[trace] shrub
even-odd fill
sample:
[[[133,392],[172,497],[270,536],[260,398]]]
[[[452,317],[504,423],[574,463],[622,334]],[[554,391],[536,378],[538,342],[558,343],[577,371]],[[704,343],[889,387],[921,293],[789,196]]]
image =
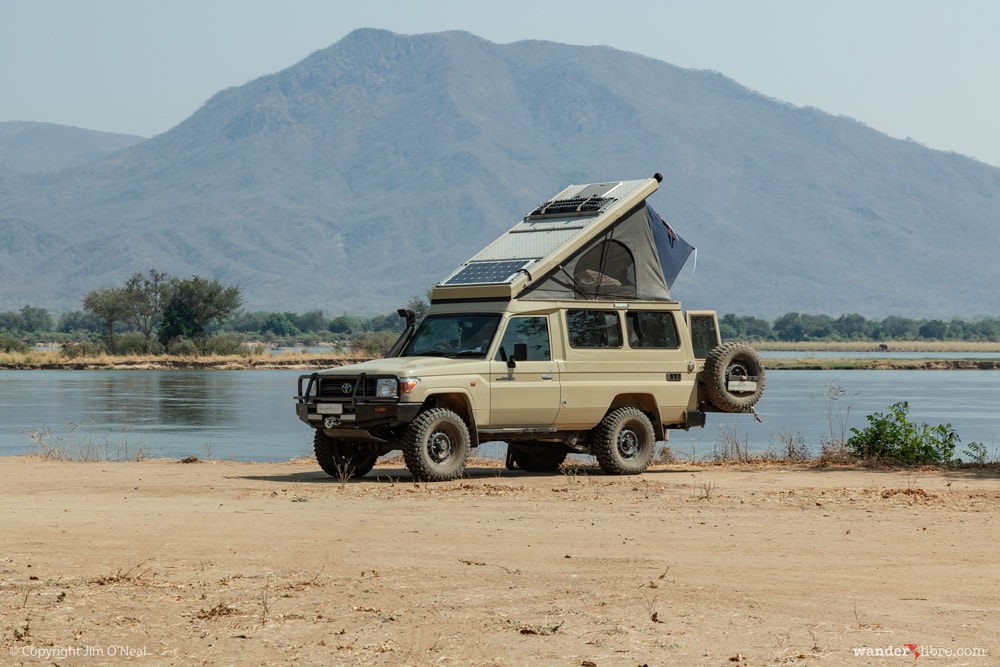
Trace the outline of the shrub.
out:
[[[930,426],[925,423],[913,424],[907,418],[909,407],[908,402],[902,401],[890,406],[888,414],[876,413],[866,416],[869,426],[863,429],[851,428],[852,435],[846,443],[854,456],[868,460],[889,460],[907,464],[943,463],[950,461],[960,439],[950,424]]]
[[[191,339],[184,337],[178,337],[170,340],[167,346],[167,352],[172,355],[186,357],[195,357],[199,356],[199,350],[197,344]]]
[[[116,340],[116,354],[121,355],[140,355],[154,353],[153,347],[159,347],[158,341],[152,341],[147,339],[142,333],[136,332],[127,332],[119,335]]]
[[[353,336],[350,341],[352,350],[357,354],[372,357],[376,357],[380,358],[386,355],[399,335],[388,331],[379,331],[377,332],[366,332]]]
[[[0,350],[9,353],[24,353],[28,351],[28,346],[26,342],[13,336],[5,335],[0,338]]]
[[[89,341],[71,342],[64,343],[60,354],[67,359],[75,359],[83,357],[91,357],[99,355],[103,350],[103,345]]]
[[[204,347],[203,352],[210,355],[228,356],[245,354],[245,349],[244,342],[241,337],[232,334],[215,336],[208,338],[204,343]]]

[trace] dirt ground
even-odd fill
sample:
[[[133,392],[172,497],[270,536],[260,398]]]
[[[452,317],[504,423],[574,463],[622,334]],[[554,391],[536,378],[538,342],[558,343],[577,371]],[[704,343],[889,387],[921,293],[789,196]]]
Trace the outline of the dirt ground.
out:
[[[778,665],[1000,664],[1000,480],[994,472],[662,465],[639,477],[611,477],[590,466],[547,475],[511,472],[476,461],[463,481],[415,485],[401,464],[380,465],[364,479],[345,482],[324,475],[312,461],[269,464],[210,462],[73,463],[26,458],[5,458],[0,539],[0,630],[4,664],[43,665],[565,665],[569,666]]]

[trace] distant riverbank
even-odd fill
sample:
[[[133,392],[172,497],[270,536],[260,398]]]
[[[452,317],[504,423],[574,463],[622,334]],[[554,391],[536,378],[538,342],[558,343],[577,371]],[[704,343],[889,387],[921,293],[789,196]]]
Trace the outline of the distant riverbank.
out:
[[[166,355],[143,355],[121,356],[103,355],[70,359],[63,357],[58,351],[0,354],[0,369],[5,370],[218,370],[319,369],[364,362],[367,358],[330,354],[311,354],[289,353],[278,355],[267,354],[187,357]]]
[[[105,355],[68,359],[61,356],[58,351],[0,355],[0,369],[5,370],[260,370],[276,369],[293,370],[315,370],[363,362],[368,358],[332,354],[286,353],[279,355],[250,355],[183,357],[166,355],[152,356],[117,356]],[[766,358],[765,369],[799,370],[1000,370],[1000,355],[995,359],[969,358],[880,358],[878,354],[859,350],[859,357],[821,358],[823,350],[814,348],[807,350],[788,350],[788,358]],[[795,355],[807,351],[811,356],[800,359]]]
[[[866,341],[819,342],[789,342],[767,341],[753,344],[757,350],[768,353],[764,361],[766,369],[814,370],[1000,370],[1000,342],[934,341],[892,341],[885,343]]]
[[[986,359],[880,359],[876,358],[866,359],[837,358],[779,359],[769,358],[765,360],[765,370],[965,370],[1000,370],[1000,360]]]

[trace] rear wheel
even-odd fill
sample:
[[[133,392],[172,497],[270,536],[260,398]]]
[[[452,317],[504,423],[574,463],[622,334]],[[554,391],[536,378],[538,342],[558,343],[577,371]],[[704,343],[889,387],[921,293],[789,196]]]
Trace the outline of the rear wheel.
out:
[[[446,481],[460,477],[464,470],[471,444],[471,440],[467,426],[458,414],[445,408],[433,408],[421,413],[406,429],[403,444],[403,455],[408,469],[417,481]]]
[[[610,474],[624,475],[639,474],[646,470],[654,455],[655,443],[655,433],[649,418],[641,410],[631,407],[624,407],[611,411],[595,429],[593,447],[593,452],[603,470]]]
[[[372,470],[378,457],[378,452],[374,444],[368,443],[334,439],[324,434],[322,430],[316,429],[314,439],[314,451],[317,461],[324,472],[334,477],[344,479],[363,476]]]
[[[566,451],[560,448],[537,444],[522,444],[516,445],[508,445],[509,453],[515,467],[528,472],[555,472],[564,461],[567,455]]]

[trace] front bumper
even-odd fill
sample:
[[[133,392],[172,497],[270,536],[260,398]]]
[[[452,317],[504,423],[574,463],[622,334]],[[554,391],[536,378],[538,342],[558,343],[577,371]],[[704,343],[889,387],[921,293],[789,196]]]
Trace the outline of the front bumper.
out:
[[[421,407],[420,403],[399,402],[397,398],[376,398],[374,389],[380,377],[390,377],[367,375],[325,375],[314,373],[299,377],[296,401],[296,413],[300,420],[315,428],[340,429],[367,429],[377,427],[392,427],[407,424],[415,418]]]
[[[315,428],[323,427],[330,428],[354,428],[365,429],[378,426],[396,426],[410,423],[420,411],[420,404],[401,403],[366,403],[354,401],[344,402],[320,401],[313,399],[300,398],[296,406],[296,413],[300,420]],[[322,412],[323,407],[334,403],[340,406],[341,414],[329,414]]]

